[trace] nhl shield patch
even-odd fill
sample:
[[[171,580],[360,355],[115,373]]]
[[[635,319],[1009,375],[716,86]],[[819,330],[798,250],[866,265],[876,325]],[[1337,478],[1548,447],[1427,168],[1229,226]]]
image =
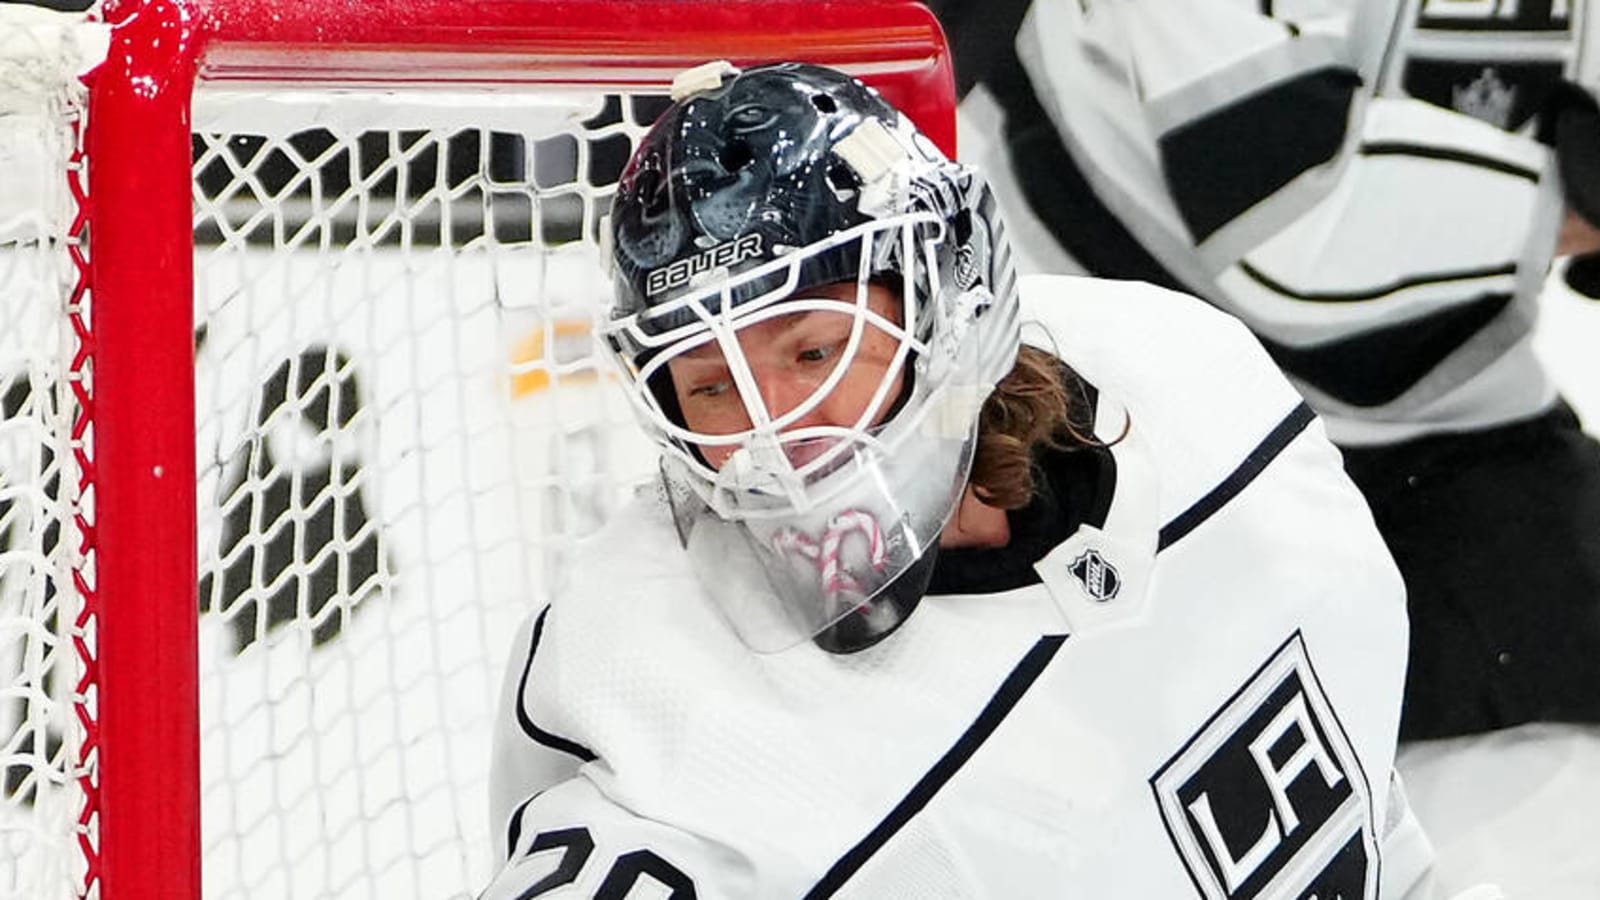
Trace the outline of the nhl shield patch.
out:
[[[1212,900],[1253,900],[1269,898],[1372,900],[1377,894],[1379,864],[1370,789],[1354,751],[1319,684],[1299,631],[1294,634],[1150,780],[1167,832],[1202,897]]]
[[[1089,547],[1068,566],[1070,572],[1078,581],[1087,595],[1097,602],[1106,603],[1115,597],[1121,585],[1121,577],[1115,568],[1095,549]]]

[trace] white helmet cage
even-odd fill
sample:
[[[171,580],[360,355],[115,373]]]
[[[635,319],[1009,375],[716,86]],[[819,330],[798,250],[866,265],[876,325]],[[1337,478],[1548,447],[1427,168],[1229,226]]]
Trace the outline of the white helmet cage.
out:
[[[1004,231],[991,191],[973,169],[951,162],[905,118],[858,81],[821,67],[787,64],[749,70],[674,105],[657,122],[624,173],[611,218],[618,296],[602,331],[645,429],[663,450],[662,473],[678,503],[680,533],[711,596],[747,645],[774,652],[811,638],[830,650],[849,651],[873,644],[901,623],[925,590],[938,537],[965,490],[982,402],[1014,363],[1018,342],[1016,287]],[[769,410],[740,338],[743,328],[808,311],[850,316],[850,333],[832,370],[793,408]],[[678,407],[667,365],[682,354],[712,345],[719,351],[747,418],[746,428],[714,434],[691,430]],[[850,371],[870,328],[892,339],[895,348],[886,370],[853,422],[806,422]],[[899,323],[869,305],[873,282],[899,289]],[[808,291],[839,282],[855,288],[824,298]],[[727,456],[718,467],[706,461],[713,447]],[[774,132],[799,138],[761,142]]]

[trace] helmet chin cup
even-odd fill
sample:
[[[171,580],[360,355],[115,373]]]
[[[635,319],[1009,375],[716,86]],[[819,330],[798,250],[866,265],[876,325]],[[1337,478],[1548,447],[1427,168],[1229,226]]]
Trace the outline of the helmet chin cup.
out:
[[[870,604],[865,604],[818,632],[811,640],[816,646],[835,655],[853,654],[874,646],[899,629],[918,606],[931,580],[938,553],[938,544],[928,546],[925,553],[881,591]]]
[[[760,435],[757,439],[736,449],[724,462],[718,471],[712,486],[711,503],[712,509],[728,515],[727,503],[718,503],[718,498],[753,493],[785,498],[798,510],[803,510],[807,505],[804,485],[781,443],[770,435]]]

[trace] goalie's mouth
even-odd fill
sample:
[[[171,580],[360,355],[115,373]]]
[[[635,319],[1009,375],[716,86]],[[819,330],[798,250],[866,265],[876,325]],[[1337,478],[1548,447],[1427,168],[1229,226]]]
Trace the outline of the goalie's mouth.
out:
[[[815,437],[786,442],[782,445],[790,464],[797,470],[801,470],[823,457],[836,447],[843,443],[843,439],[836,437]],[[838,469],[851,455],[846,452],[840,452],[834,458],[807,475],[812,478],[818,478]]]

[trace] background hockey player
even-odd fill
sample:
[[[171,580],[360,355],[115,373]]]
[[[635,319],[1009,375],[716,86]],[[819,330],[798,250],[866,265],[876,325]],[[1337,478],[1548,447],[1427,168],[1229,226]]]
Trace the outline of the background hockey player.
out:
[[[1582,217],[1565,215],[1600,185],[1600,118],[1563,79],[1594,81],[1581,51],[1591,8],[1586,3],[1447,0],[1204,0],[1186,3],[1035,0],[994,3],[936,0],[956,48],[958,73],[1003,109],[1004,201],[1026,211],[1020,241],[1058,267],[1063,250],[1093,274],[1151,281],[1198,294],[1245,321],[1327,424],[1407,580],[1413,642],[1401,734],[1412,739],[1494,734],[1416,748],[1413,797],[1450,870],[1482,864],[1520,869],[1522,891],[1542,898],[1595,896],[1600,859],[1587,845],[1597,823],[1600,704],[1600,450],[1554,387],[1532,344],[1536,307],[1554,252],[1594,251],[1596,232]],[[1563,137],[1560,163],[1538,137]]]

